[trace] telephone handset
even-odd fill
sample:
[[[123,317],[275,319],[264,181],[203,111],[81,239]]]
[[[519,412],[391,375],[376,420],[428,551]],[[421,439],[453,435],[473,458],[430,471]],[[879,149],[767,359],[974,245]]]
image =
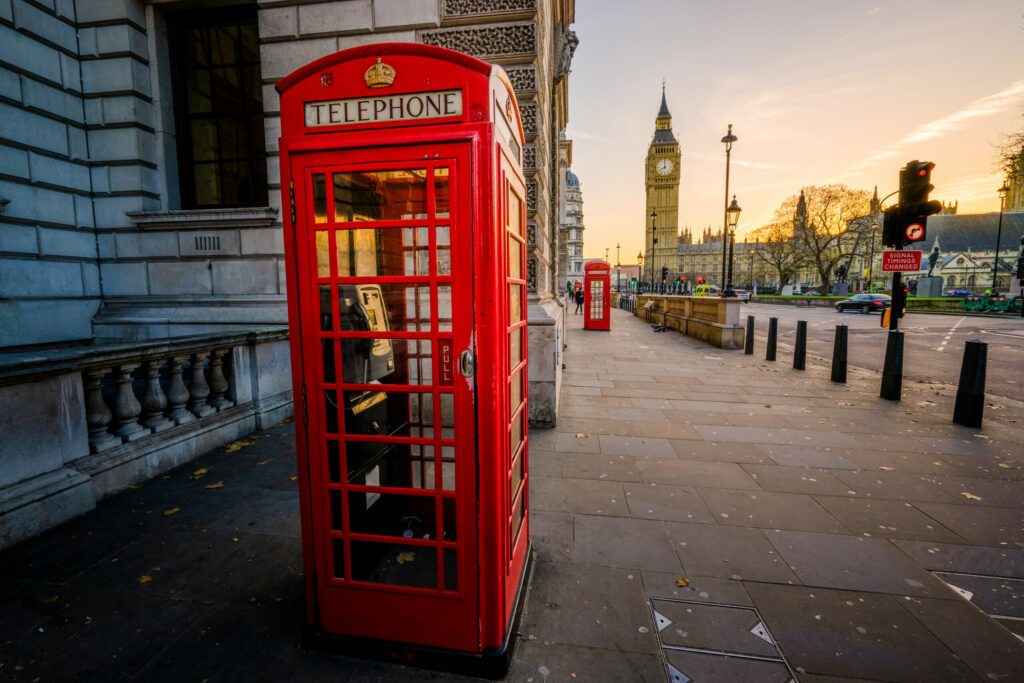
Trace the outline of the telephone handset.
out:
[[[388,318],[383,299],[383,293],[380,285],[341,285],[340,300],[341,330],[366,332],[389,332]],[[343,344],[343,355],[344,375],[348,380],[364,384],[374,382],[394,371],[395,365],[392,344],[390,339],[378,338],[347,339]]]

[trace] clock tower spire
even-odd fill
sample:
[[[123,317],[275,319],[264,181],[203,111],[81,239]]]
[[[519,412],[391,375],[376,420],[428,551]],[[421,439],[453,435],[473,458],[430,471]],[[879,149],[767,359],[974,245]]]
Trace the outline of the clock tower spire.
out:
[[[646,209],[644,224],[645,242],[645,262],[648,266],[650,275],[645,278],[649,284],[652,276],[656,285],[660,284],[663,267],[667,267],[670,281],[678,271],[678,201],[681,153],[679,144],[672,131],[672,119],[667,103],[665,84],[663,79],[661,105],[655,120],[655,131],[649,147],[645,163]]]

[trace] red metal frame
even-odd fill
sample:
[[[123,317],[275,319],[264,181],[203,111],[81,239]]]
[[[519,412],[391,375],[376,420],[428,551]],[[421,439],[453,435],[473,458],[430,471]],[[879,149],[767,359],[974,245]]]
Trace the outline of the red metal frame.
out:
[[[300,69],[279,83],[283,133],[280,142],[285,243],[308,624],[326,633],[478,654],[501,651],[507,645],[529,551],[527,403],[525,185],[521,169],[522,129],[512,89],[502,69],[450,50],[412,44],[379,44],[333,54]],[[332,174],[353,174],[406,169],[424,169],[427,215],[366,222],[334,219]],[[387,96],[449,89],[462,91],[462,116],[384,124],[372,123],[330,128],[305,128],[305,102]],[[424,228],[430,268],[425,272],[355,276],[338,273],[338,240],[365,228],[397,230]],[[413,436],[346,434],[347,390],[414,404],[413,394],[430,396],[436,421],[442,413],[442,396],[454,396],[454,434],[436,424],[432,433]],[[343,328],[339,285],[361,292],[402,284],[429,289],[430,329],[357,331]],[[430,384],[368,382],[346,383],[344,345],[360,339],[384,339],[395,366],[405,339],[430,342]],[[362,444],[433,447],[433,487],[381,486],[367,476],[354,482],[345,459]],[[352,545],[366,542],[399,545],[417,559],[435,557],[436,583],[417,587],[382,583],[354,573]],[[427,537],[402,538],[355,528],[355,512],[368,517],[373,497],[401,494],[409,504],[430,498],[436,524]],[[396,71],[395,83],[389,88],[369,89],[362,76],[380,59]],[[435,215],[435,171],[449,169],[450,216]],[[442,273],[438,265],[438,226],[450,226],[450,273]],[[451,287],[451,330],[440,330],[439,288]],[[455,491],[444,490],[441,454],[454,449]],[[475,354],[475,377],[458,373],[458,356],[465,350]],[[449,589],[445,553],[456,553],[457,591]],[[411,458],[398,469],[411,475],[419,466],[423,485],[423,457]],[[458,533],[449,533],[452,505]],[[337,434],[326,431],[337,420]],[[316,222],[323,201],[324,218]]]
[[[591,330],[610,330],[610,264],[603,261],[593,261],[586,264],[584,270],[584,329]]]

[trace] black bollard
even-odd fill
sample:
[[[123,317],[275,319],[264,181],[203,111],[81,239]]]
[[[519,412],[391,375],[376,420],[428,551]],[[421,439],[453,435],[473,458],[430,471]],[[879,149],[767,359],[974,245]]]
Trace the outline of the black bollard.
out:
[[[903,332],[896,330],[891,330],[888,334],[886,351],[883,370],[880,397],[885,399],[897,401],[901,399],[902,370],[903,362]]]
[[[807,331],[807,322],[803,320],[799,320],[797,324],[796,338],[794,351],[793,364],[793,368],[799,370],[804,370],[806,361]]]
[[[831,374],[831,382],[846,383],[847,379],[847,358],[848,336],[848,327],[845,325],[837,325],[835,331],[835,335]]]
[[[956,396],[953,420],[955,423],[974,428],[981,428],[985,401],[984,393],[985,389],[987,358],[987,343],[979,339],[966,341],[959,383]]]
[[[771,361],[776,361],[776,347],[778,324],[778,319],[772,316],[769,321],[768,339],[767,341],[766,360]]]
[[[746,355],[752,355],[754,346],[754,335],[755,317],[752,315],[747,315],[747,322],[745,342],[744,353]]]

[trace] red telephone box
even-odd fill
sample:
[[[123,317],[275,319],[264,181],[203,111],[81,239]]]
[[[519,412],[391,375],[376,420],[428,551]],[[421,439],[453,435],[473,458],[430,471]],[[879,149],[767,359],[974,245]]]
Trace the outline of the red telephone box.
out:
[[[610,265],[603,261],[593,261],[586,264],[584,270],[584,329],[593,330],[610,330]]]
[[[433,666],[506,667],[529,555],[527,480],[526,192],[522,169],[523,132],[514,92],[503,69],[454,51],[416,44],[376,44],[343,51],[308,64],[280,81],[282,134],[280,141],[286,260],[308,622],[311,631],[360,654],[375,653]]]

